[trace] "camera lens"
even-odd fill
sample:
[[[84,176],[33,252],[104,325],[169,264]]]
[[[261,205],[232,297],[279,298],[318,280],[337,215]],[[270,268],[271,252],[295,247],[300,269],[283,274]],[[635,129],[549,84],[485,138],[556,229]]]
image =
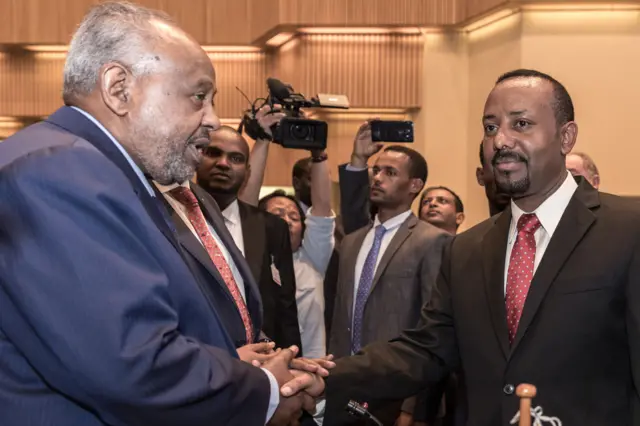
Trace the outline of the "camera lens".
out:
[[[299,124],[295,124],[290,127],[291,134],[294,138],[299,139],[306,139],[309,137],[310,133],[310,127],[307,125]]]

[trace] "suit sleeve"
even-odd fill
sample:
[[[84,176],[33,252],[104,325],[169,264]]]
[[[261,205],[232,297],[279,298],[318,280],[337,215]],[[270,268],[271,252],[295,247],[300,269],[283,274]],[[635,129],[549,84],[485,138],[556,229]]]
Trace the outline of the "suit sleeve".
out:
[[[640,284],[640,230],[636,230],[637,235],[636,240],[636,245],[633,252],[630,264],[629,273],[627,279],[627,312],[626,317],[628,338],[630,354],[632,377],[634,383],[635,401],[640,400]],[[640,223],[640,217],[636,223]]]
[[[369,224],[370,220],[369,181],[368,171],[366,169],[361,171],[352,171],[347,169],[347,165],[342,164],[339,168],[340,204],[343,231],[345,235],[349,234]]]
[[[436,285],[439,270],[440,270],[443,252],[446,245],[451,240],[451,236],[444,232],[438,231],[432,239],[421,263],[421,290],[422,300],[426,301],[430,300],[433,290]],[[414,421],[430,423],[434,421],[437,416],[441,406],[442,399],[448,380],[448,374],[447,377],[439,383],[420,393],[416,398],[411,400],[403,405],[403,410],[412,413]]]
[[[264,424],[269,403],[270,385],[268,378],[261,370],[233,358],[227,351],[204,344],[180,333],[178,315],[169,292],[168,278],[156,254],[159,249],[149,245],[164,241],[121,172],[95,150],[64,147],[48,153],[36,153],[3,169],[0,175],[0,214],[2,226],[0,272],[0,324],[4,332],[48,385],[96,413],[105,423],[120,426],[137,424],[162,425]],[[247,417],[246,410],[255,410],[252,417]]]
[[[422,310],[421,326],[413,330],[407,330],[398,338],[390,342],[377,342],[366,347],[359,353],[351,357],[339,359],[327,382],[326,394],[327,398],[326,419],[327,424],[340,424],[348,416],[343,409],[350,399],[368,402],[371,407],[377,402],[388,399],[404,399],[416,394],[423,389],[433,387],[443,380],[449,372],[459,365],[459,356],[454,327],[449,285],[450,249],[449,244],[444,253],[437,284],[432,293],[429,301]]]
[[[277,217],[273,216],[272,223],[273,241],[277,243],[277,247],[274,247],[274,257],[275,265],[279,272],[281,285],[279,289],[279,296],[277,301],[278,309],[278,324],[280,329],[281,341],[275,342],[282,347],[287,347],[292,345],[296,345],[301,348],[301,354],[304,350],[301,344],[301,339],[296,301],[296,286],[295,273],[293,263],[293,256],[290,241],[288,227],[284,221]]]

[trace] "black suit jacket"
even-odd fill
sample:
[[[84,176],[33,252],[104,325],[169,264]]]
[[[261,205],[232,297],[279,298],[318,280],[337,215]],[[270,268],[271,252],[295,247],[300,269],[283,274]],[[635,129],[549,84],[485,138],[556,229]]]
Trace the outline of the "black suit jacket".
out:
[[[254,278],[258,285],[263,304],[263,332],[281,347],[296,345],[304,350],[301,346],[301,342],[296,301],[296,290],[295,277],[289,231],[286,222],[278,217],[248,204],[238,201],[243,236],[245,257]],[[280,279],[280,285],[275,281],[272,269],[272,264],[277,268]]]
[[[236,304],[222,277],[204,247],[166,200],[163,195],[158,192],[159,199],[165,200],[165,205],[169,211],[177,232],[179,241],[184,250],[186,262],[194,275],[202,284],[215,304],[216,311],[222,320],[237,349],[251,342],[246,342],[246,334],[243,322]],[[234,242],[224,222],[224,218],[215,200],[201,187],[192,183],[191,187],[209,224],[213,227],[232,257],[243,279],[245,290],[245,299],[254,330],[255,342],[259,338],[263,322],[263,311],[260,293],[249,266]]]
[[[504,269],[511,214],[510,209],[457,236],[445,252],[437,285],[430,303],[423,311],[424,327],[404,333],[402,337],[391,343],[374,344],[364,350],[364,354],[340,361],[328,381],[327,424],[335,424],[348,398],[370,401],[408,396],[441,380],[447,372],[461,366],[465,377],[469,416],[468,425],[479,426],[507,425],[518,410],[519,401],[513,390],[520,383],[532,383],[539,389],[533,405],[543,407],[545,415],[556,416],[566,425],[594,426],[607,425],[638,425],[640,370],[640,208],[635,202],[607,194],[600,194],[579,177],[579,186],[563,215],[533,278],[514,343],[509,346],[504,299]]]

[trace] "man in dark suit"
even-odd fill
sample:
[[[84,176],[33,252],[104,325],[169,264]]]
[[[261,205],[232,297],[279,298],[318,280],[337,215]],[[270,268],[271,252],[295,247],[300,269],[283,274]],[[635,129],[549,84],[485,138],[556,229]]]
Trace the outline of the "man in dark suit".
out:
[[[491,217],[505,210],[509,206],[510,200],[510,195],[499,190],[495,182],[493,168],[492,164],[485,159],[483,144],[481,141],[479,149],[479,156],[480,166],[476,168],[476,178],[479,185],[484,187],[485,193],[488,203],[489,213]]]
[[[330,338],[329,351],[337,357],[346,357],[358,352],[361,346],[377,341],[386,341],[398,336],[403,329],[415,327],[419,322],[421,306],[428,301],[438,273],[443,247],[450,237],[447,233],[417,218],[411,211],[411,204],[423,188],[427,178],[427,163],[419,153],[403,146],[389,146],[379,157],[372,168],[373,175],[370,196],[371,203],[377,207],[377,214],[373,223],[345,236],[340,257],[340,269],[332,332]],[[402,399],[373,410],[384,424],[392,424],[401,414]],[[370,143],[370,129],[364,125],[356,138],[355,147],[356,154],[360,138]],[[413,417],[415,399],[406,402],[403,409],[408,414],[402,417]],[[434,402],[429,418],[435,417],[439,404],[439,399]],[[361,171],[348,173],[368,174],[360,163]]]
[[[288,369],[296,351],[287,349],[259,368],[240,361],[212,301],[185,264],[172,225],[146,176],[166,185],[187,180],[194,172],[199,160],[198,147],[208,143],[208,131],[220,125],[211,103],[216,89],[213,66],[201,46],[164,15],[129,3],[110,2],[95,6],[84,19],[70,45],[65,68],[63,95],[66,105],[43,122],[29,127],[4,141],[0,147],[0,405],[3,425],[20,425],[208,425],[218,422],[228,425],[286,424],[299,413],[303,397],[280,398],[277,389],[299,374]],[[313,379],[303,374],[298,379]]]
[[[531,70],[518,70],[502,75],[488,97],[483,116],[485,157],[493,166],[497,187],[512,197],[511,205],[502,213],[455,237],[445,252],[436,290],[423,313],[424,326],[406,332],[394,342],[371,345],[358,355],[338,363],[327,389],[327,424],[337,425],[347,399],[367,400],[372,407],[384,399],[405,397],[421,389],[430,388],[449,371],[461,366],[465,376],[469,426],[508,425],[518,410],[517,384],[528,382],[539,388],[533,405],[542,407],[545,415],[558,417],[565,425],[639,425],[640,353],[640,209],[629,200],[595,191],[583,178],[573,178],[565,168],[565,157],[575,145],[577,131],[571,99],[564,86],[548,75]]]
[[[210,134],[211,142],[205,150],[204,157],[198,169],[198,184],[215,199],[222,212],[224,224],[240,254],[246,258],[251,274],[250,280],[258,283],[263,305],[262,331],[280,347],[301,344],[295,295],[295,278],[288,226],[283,220],[262,210],[238,200],[238,194],[249,173],[249,148],[245,139],[234,128],[223,126]]]

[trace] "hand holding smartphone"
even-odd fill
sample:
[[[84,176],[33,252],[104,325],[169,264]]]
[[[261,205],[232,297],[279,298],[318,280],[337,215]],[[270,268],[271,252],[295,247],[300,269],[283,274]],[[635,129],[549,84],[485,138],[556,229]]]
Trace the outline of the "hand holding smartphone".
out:
[[[414,126],[412,121],[393,121],[374,120],[370,121],[372,141],[377,142],[414,143]]]

